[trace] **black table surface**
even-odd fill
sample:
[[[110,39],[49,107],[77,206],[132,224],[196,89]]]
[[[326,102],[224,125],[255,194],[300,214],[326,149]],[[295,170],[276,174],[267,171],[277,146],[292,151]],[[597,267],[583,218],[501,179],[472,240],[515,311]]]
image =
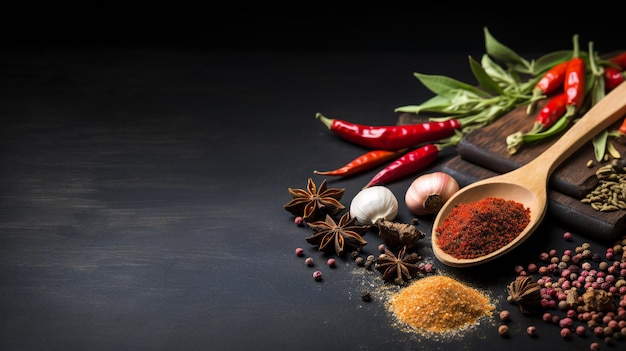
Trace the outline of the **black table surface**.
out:
[[[431,218],[419,218],[418,228],[428,234],[417,247],[425,262],[433,263],[439,274],[449,275],[489,293],[497,311],[508,308],[513,313],[510,338],[498,336],[496,315],[458,338],[428,338],[403,331],[385,307],[379,274],[356,266],[350,257],[339,257],[336,269],[326,267],[325,256],[304,240],[310,230],[295,225],[293,216],[282,208],[291,199],[287,188],[304,188],[308,179],[347,189],[342,201],[346,206],[373,174],[369,172],[347,179],[323,178],[312,171],[336,168],[367,150],[339,139],[314,118],[317,112],[366,124],[394,124],[398,120],[394,107],[422,102],[433,95],[414,78],[413,72],[448,75],[472,83],[467,55],[480,55],[484,49],[437,52],[274,50],[210,50],[199,48],[11,48],[0,51],[0,348],[4,350],[271,350],[331,350],[496,349],[525,350],[588,349],[589,340],[562,340],[556,327],[523,315],[506,301],[506,285],[514,278],[513,265],[526,263],[548,248],[565,249],[587,240],[583,234],[554,222],[549,215],[532,238],[506,257],[480,267],[459,269],[440,265],[430,250]],[[413,176],[387,185],[400,200],[398,221],[410,222],[413,217],[403,202],[404,194]],[[374,231],[366,233],[363,254],[376,254],[380,239]],[[317,264],[310,268],[293,252],[300,246]],[[529,324],[537,324],[539,337],[531,338],[523,333]],[[423,172],[438,170],[453,150]],[[367,303],[360,298],[362,291],[372,292],[373,300]],[[565,242],[561,234],[570,229],[575,242]],[[319,269],[325,277],[315,282],[312,272]],[[600,253],[606,243],[592,243]]]

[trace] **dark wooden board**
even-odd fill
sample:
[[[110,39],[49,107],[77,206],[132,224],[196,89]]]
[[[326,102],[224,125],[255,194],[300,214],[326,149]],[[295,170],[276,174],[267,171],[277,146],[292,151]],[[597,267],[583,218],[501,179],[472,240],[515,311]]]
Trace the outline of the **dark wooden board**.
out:
[[[527,114],[526,107],[520,107],[483,128],[475,130],[464,136],[457,147],[458,155],[444,165],[444,169],[458,180],[460,184],[465,185],[478,180],[513,170],[527,163],[546,150],[561,134],[537,143],[524,145],[516,154],[510,155],[506,148],[506,136],[518,131],[527,131],[532,125],[534,118],[546,101],[542,101],[536,107],[533,114]],[[578,150],[556,169],[549,181],[550,213],[567,225],[583,232],[586,236],[602,240],[613,240],[624,228],[624,217],[626,211],[598,212],[580,201],[587,193],[597,186],[598,180],[594,172],[606,162],[596,162],[592,143],[590,142]],[[399,124],[407,124],[423,121],[425,117],[409,114],[402,114],[399,118]],[[626,155],[626,144],[613,143],[622,155]],[[593,166],[587,167],[588,160],[594,160]]]

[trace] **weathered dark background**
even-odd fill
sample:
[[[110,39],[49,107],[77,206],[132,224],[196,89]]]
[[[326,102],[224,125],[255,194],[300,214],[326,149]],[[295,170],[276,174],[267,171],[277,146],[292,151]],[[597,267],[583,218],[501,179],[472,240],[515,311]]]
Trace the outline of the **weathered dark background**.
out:
[[[438,272],[450,275],[490,292],[498,308],[512,309],[511,339],[498,336],[493,321],[485,322],[461,338],[440,340],[417,337],[398,328],[384,307],[378,273],[357,268],[351,258],[339,258],[336,269],[325,267],[325,256],[304,241],[309,229],[296,226],[282,206],[290,200],[287,187],[303,188],[310,176],[319,185],[323,178],[314,175],[312,170],[336,168],[366,151],[334,136],[314,118],[316,111],[366,124],[391,124],[398,120],[394,107],[421,102],[433,96],[411,75],[415,71],[442,74],[472,82],[466,56],[483,54],[483,27],[488,25],[495,37],[525,55],[570,48],[572,34],[579,32],[582,42],[595,39],[599,51],[622,50],[621,23],[594,16],[613,11],[585,9],[579,16],[534,10],[539,4],[518,4],[513,18],[506,10],[495,16],[481,4],[452,14],[453,4],[438,10],[416,7],[341,9],[298,3],[297,10],[281,8],[220,12],[217,5],[150,4],[143,6],[107,3],[41,6],[29,3],[19,9],[10,4],[3,8],[0,32],[0,350],[379,350],[562,350],[588,350],[588,340],[562,340],[556,327],[525,316],[502,302],[515,264],[524,264],[544,250],[569,248],[589,238],[549,216],[538,232],[512,255],[479,269],[457,270],[437,264],[426,238],[418,248],[425,261],[434,263]],[[331,179],[330,186],[345,188],[345,206],[373,175],[372,171],[349,179]],[[401,200],[412,179],[408,178],[388,185],[400,200],[399,222],[414,218]],[[325,275],[322,282],[312,280],[312,270],[293,251],[300,245]],[[368,231],[364,254],[377,254],[378,235]],[[526,325],[538,323],[538,338],[524,336]],[[430,218],[421,218],[418,228],[430,234]],[[372,291],[374,299],[370,304],[360,300],[362,291]],[[564,230],[574,230],[575,243],[561,239]],[[440,170],[440,162],[425,171]]]

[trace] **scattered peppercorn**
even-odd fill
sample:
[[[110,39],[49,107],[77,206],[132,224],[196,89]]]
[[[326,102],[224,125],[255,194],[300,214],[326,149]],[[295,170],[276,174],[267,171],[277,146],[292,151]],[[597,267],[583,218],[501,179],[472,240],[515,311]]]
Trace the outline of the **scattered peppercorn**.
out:
[[[375,264],[376,260],[376,259],[374,255],[368,255],[363,265],[364,265],[365,268],[370,269],[371,269],[374,264]]]
[[[300,257],[304,255],[304,249],[299,247],[295,249],[295,254]]]
[[[303,217],[299,216],[296,216],[294,220],[295,224],[298,226],[304,226],[304,221]]]
[[[538,261],[528,264],[524,270],[520,264],[516,265],[513,270],[517,275],[516,279],[534,279],[533,275],[538,274],[537,283],[540,287],[540,306],[543,312],[538,314],[545,322],[559,327],[559,335],[565,339],[570,339],[573,334],[585,339],[588,333],[600,339],[607,345],[613,345],[626,339],[626,268],[626,255],[617,256],[616,251],[623,251],[621,245],[626,236],[602,252],[594,252],[590,243],[584,243],[572,249],[564,249],[561,253],[554,249],[540,253]],[[591,350],[599,348],[599,344],[595,342],[590,345]],[[536,271],[529,268],[533,264],[537,265]]]
[[[322,279],[322,272],[318,270],[314,272],[313,273],[313,278],[318,281]]]
[[[305,264],[308,266],[313,266],[314,264],[314,262],[313,258],[309,257],[308,256],[305,260]]]
[[[366,291],[361,294],[361,300],[365,302],[371,302],[372,298],[370,293]]]
[[[527,335],[532,336],[536,336],[536,327],[533,325],[531,325],[527,327],[526,331]]]
[[[500,318],[502,322],[506,322],[510,321],[510,312],[507,310],[502,310],[499,315]]]
[[[571,232],[566,232],[563,234],[563,238],[567,241],[571,241],[573,240],[573,236]]]
[[[332,268],[334,268],[336,265],[336,260],[333,258],[329,258],[327,261],[327,265]]]
[[[507,325],[503,324],[500,324],[498,328],[498,334],[502,336],[508,336],[509,331],[509,327]]]
[[[569,338],[571,335],[571,330],[568,328],[562,328],[560,332],[561,337],[565,338]]]

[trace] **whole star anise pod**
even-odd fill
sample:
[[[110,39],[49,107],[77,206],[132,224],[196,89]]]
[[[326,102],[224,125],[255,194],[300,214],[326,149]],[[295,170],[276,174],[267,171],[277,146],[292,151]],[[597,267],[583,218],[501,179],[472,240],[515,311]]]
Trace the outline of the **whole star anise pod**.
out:
[[[540,293],[541,286],[530,276],[519,276],[507,286],[508,295],[507,300],[513,304],[517,304],[521,312],[525,314],[531,313],[532,309],[540,305],[541,299],[541,291]]]
[[[375,268],[382,274],[384,282],[392,282],[397,285],[402,285],[418,275],[419,267],[415,264],[422,258],[415,253],[406,253],[407,246],[403,246],[396,257],[389,249],[385,248],[384,252],[377,259]]]
[[[345,206],[339,202],[345,191],[345,188],[327,188],[327,181],[324,179],[318,189],[311,178],[309,177],[306,190],[289,188],[287,189],[293,198],[290,202],[284,205],[284,208],[296,216],[301,216],[306,221],[312,221],[321,220],[327,214],[334,216],[343,210]]]
[[[336,254],[341,256],[347,248],[359,248],[368,243],[362,237],[362,235],[370,229],[370,225],[355,225],[356,218],[351,218],[349,213],[345,213],[340,219],[337,224],[330,215],[326,215],[325,221],[318,221],[306,224],[313,230],[314,234],[306,239],[309,244],[318,245],[320,251],[327,251],[334,250]]]

